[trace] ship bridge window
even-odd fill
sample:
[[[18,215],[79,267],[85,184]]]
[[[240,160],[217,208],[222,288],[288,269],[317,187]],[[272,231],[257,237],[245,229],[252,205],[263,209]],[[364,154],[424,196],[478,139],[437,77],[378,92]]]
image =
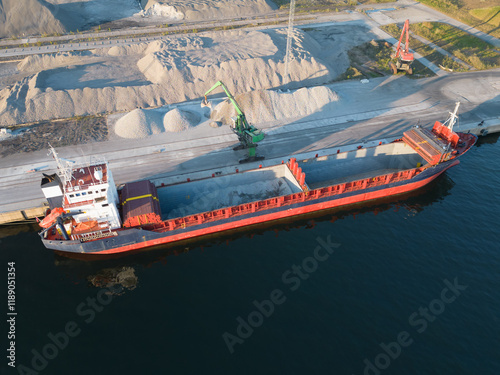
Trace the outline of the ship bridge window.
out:
[[[107,203],[106,204],[102,204],[102,207],[106,207],[110,205]]]
[[[93,193],[92,191],[88,191],[89,196],[90,194],[94,194]]]
[[[82,196],[83,196],[87,194],[86,192],[82,192]]]
[[[107,190],[104,188],[102,188],[101,191],[104,192]]]
[[[76,196],[79,197],[80,195],[80,193],[76,193]]]
[[[74,197],[74,194],[70,194],[69,197],[72,198]]]

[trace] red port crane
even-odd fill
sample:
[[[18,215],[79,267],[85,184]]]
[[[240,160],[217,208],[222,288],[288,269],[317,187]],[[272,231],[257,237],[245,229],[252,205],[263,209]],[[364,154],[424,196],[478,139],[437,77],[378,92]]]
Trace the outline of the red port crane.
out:
[[[411,75],[413,72],[411,66],[414,60],[414,54],[409,52],[409,20],[407,19],[404,24],[395,53],[391,55],[392,61],[389,62],[389,65],[392,70],[393,74],[396,74],[398,70],[404,71]],[[405,34],[405,42],[402,46],[402,39]]]

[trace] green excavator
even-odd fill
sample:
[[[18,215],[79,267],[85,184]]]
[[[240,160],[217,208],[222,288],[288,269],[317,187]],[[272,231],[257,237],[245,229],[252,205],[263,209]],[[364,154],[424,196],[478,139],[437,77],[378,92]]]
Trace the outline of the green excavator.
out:
[[[221,86],[237,112],[237,117],[233,118],[234,122],[232,129],[239,139],[240,144],[232,149],[235,150],[248,149],[248,157],[239,161],[241,163],[263,160],[265,157],[256,155],[256,151],[257,143],[263,140],[265,135],[262,131],[249,124],[246,119],[245,115],[242,111],[232,95],[225,86],[222,81],[218,81],[215,85],[208,90],[204,95],[204,100],[201,105],[204,107],[206,106],[211,107],[211,103],[208,102],[207,95],[215,89]]]

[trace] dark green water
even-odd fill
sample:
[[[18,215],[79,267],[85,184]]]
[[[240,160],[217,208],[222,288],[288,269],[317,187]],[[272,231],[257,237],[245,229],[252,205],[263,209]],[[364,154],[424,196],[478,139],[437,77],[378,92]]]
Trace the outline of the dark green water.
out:
[[[451,169],[420,195],[346,212],[340,212],[274,229],[261,230],[252,237],[245,235],[191,249],[161,249],[138,255],[96,262],[73,260],[57,256],[43,247],[34,228],[21,227],[25,232],[9,235],[11,229],[1,229],[1,268],[6,281],[9,260],[15,262],[16,292],[15,358],[17,370],[8,366],[9,359],[2,357],[2,374],[332,374],[500,374],[500,194],[500,142],[490,136],[464,156],[460,165]],[[8,348],[7,326],[2,325],[2,348]],[[2,300],[7,301],[5,281]],[[3,302],[4,320],[8,305]]]

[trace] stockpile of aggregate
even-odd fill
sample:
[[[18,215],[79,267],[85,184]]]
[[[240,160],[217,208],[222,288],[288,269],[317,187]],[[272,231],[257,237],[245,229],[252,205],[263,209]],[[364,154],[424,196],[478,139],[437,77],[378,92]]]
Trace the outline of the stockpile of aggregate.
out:
[[[163,119],[163,124],[165,131],[170,132],[179,132],[184,131],[198,124],[200,120],[200,116],[198,114],[188,111],[181,110],[176,108],[166,113]]]
[[[282,86],[284,81],[286,38],[286,30],[254,31],[237,30],[206,34],[201,38],[197,36],[178,36],[159,41],[128,46],[105,48],[76,53],[67,53],[30,57],[23,60],[18,66],[23,75],[15,84],[0,90],[0,126],[77,116],[128,111],[138,108],[156,107],[199,98],[215,83],[221,79],[233,94]],[[295,29],[293,36],[293,52],[289,67],[291,83],[289,88],[323,84],[338,76],[333,63],[325,64],[317,57],[320,50],[319,44],[304,32]],[[129,66],[131,71],[136,70],[134,78],[129,81],[123,80],[123,66]],[[106,67],[107,76],[97,80],[92,73],[100,66]],[[75,86],[65,87],[65,82],[74,82]],[[116,59],[124,62],[119,65]],[[114,64],[117,68],[108,68]]]
[[[148,110],[140,109],[136,109],[130,112],[118,119],[115,125],[115,134],[123,138],[137,139],[159,134],[165,132],[181,132],[189,129],[198,124],[200,120],[200,116],[196,113],[175,108],[164,114],[158,110],[152,109]]]
[[[243,111],[246,117],[249,122],[255,124],[274,121],[282,119],[302,117],[319,111],[329,104],[337,102],[340,99],[338,95],[327,87],[323,86],[308,88],[302,88],[295,91],[285,92],[270,90],[258,90],[236,95],[235,100]],[[212,120],[221,122],[224,124],[232,124],[231,118],[236,116],[236,110],[230,101],[226,100],[218,104],[213,110],[210,116]]]
[[[245,16],[253,14],[258,14],[267,13],[277,8],[271,1],[263,0],[206,0],[202,1],[198,0],[171,0],[167,1],[161,0],[141,0],[141,4],[145,15],[161,16],[169,20],[187,20],[220,19]]]
[[[62,33],[66,32],[66,27],[53,15],[58,8],[47,1],[33,0],[2,0],[0,3],[0,38],[18,37],[24,35]]]
[[[144,138],[155,134],[159,134],[164,131],[163,122],[160,113],[150,110],[135,109],[118,120],[115,125],[115,133],[122,138]]]

